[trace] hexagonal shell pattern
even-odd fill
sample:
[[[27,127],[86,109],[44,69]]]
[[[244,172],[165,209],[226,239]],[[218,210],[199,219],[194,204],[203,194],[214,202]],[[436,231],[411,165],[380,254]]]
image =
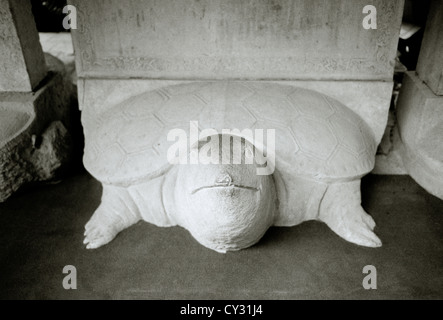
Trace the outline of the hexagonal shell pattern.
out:
[[[198,121],[200,129],[212,128],[221,133],[221,129],[252,129],[274,129],[276,138],[275,145],[276,167],[286,174],[301,175],[315,179],[347,179],[362,176],[373,169],[376,147],[372,132],[360,117],[341,103],[315,91],[274,83],[234,81],[230,82],[218,81],[175,85],[147,92],[115,106],[101,116],[101,125],[89,132],[85,140],[84,164],[88,171],[102,182],[121,185],[148,180],[166,170],[170,165],[167,160],[167,150],[176,141],[167,141],[168,131],[175,128],[184,130],[189,135],[190,121]]]

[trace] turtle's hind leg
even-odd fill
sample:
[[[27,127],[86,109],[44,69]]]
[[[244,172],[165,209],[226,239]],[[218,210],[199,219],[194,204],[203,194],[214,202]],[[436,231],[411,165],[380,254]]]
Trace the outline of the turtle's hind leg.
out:
[[[360,180],[355,180],[347,182],[330,184],[327,189],[321,202],[318,219],[324,222],[336,233],[341,237],[348,241],[362,246],[373,247],[380,247],[382,244],[380,239],[376,236],[374,232],[375,223],[371,216],[367,214],[361,206]]]
[[[131,198],[125,188],[115,187],[116,186],[103,185],[103,192],[100,205],[96,210],[93,215],[85,226],[85,238],[83,243],[87,245],[86,249],[92,249],[100,247],[108,243],[115,238],[118,233],[123,230],[134,224],[140,220],[140,215],[137,208],[133,203]]]

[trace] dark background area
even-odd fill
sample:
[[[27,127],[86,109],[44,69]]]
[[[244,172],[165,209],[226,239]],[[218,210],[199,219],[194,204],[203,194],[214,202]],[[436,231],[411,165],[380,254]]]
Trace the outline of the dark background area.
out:
[[[37,30],[40,32],[68,32],[70,31],[63,28],[62,22],[66,14],[63,13],[63,7],[67,5],[67,0],[31,0],[32,7],[32,11],[35,19]]]

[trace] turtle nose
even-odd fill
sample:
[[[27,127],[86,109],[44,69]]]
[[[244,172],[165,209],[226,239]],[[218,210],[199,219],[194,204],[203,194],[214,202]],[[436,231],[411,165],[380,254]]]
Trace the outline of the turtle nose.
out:
[[[226,186],[230,186],[231,185],[233,181],[232,177],[228,174],[225,174],[227,173],[221,175],[215,180],[216,185]]]

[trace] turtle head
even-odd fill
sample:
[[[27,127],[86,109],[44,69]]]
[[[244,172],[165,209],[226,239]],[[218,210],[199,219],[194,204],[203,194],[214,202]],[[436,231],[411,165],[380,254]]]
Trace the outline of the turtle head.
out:
[[[273,223],[276,206],[276,193],[272,175],[257,175],[257,167],[264,161],[256,161],[259,154],[254,152],[254,146],[244,139],[236,136],[229,136],[218,135],[210,137],[210,142],[200,142],[194,151],[203,152],[217,152],[218,163],[204,163],[179,165],[175,194],[177,208],[180,212],[181,225],[189,230],[196,240],[207,247],[220,252],[225,252],[229,250],[238,250],[252,245],[258,241]],[[214,148],[207,148],[211,141]]]

